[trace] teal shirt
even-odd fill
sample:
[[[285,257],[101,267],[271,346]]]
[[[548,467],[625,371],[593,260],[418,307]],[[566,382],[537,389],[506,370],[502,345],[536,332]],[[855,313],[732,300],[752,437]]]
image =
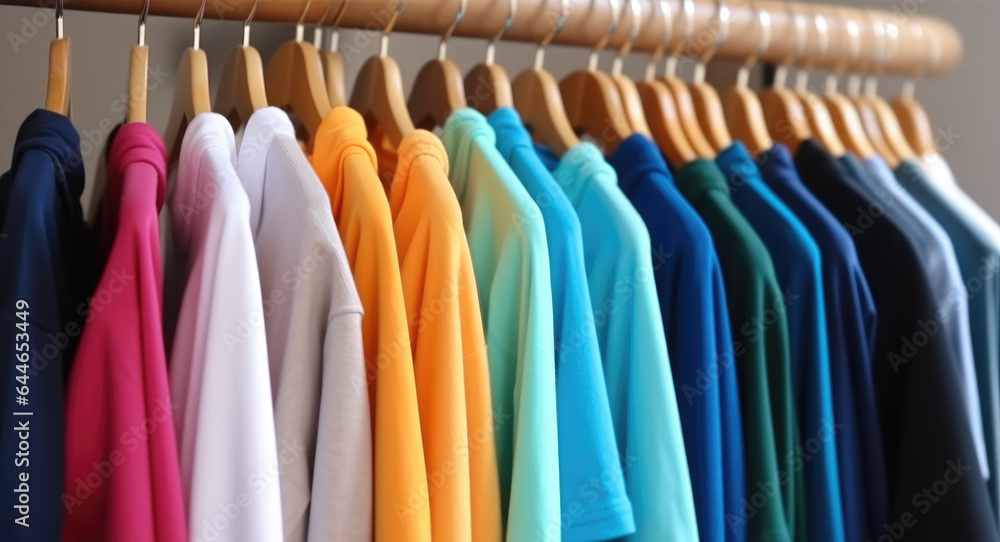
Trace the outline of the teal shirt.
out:
[[[642,219],[618,186],[616,174],[593,144],[583,143],[568,150],[555,170],[556,181],[572,202],[581,223],[587,275],[619,451],[635,516],[636,532],[628,540],[656,542],[685,542],[700,540],[690,474],[654,275],[653,264],[663,265],[664,253],[653,254],[649,234]]]
[[[443,139],[450,165],[449,178],[460,202],[480,298],[487,343],[495,427],[485,430],[495,430],[503,516],[507,541],[561,540],[559,457],[557,434],[553,307],[545,227],[540,211],[495,146],[496,134],[481,114],[469,108],[452,112],[445,123]]]

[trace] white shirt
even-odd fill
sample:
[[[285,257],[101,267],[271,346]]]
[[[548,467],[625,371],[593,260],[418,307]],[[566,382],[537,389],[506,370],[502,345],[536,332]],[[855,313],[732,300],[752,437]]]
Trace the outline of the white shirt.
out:
[[[173,247],[166,252],[176,259],[167,263],[167,281],[183,291],[176,321],[168,315],[166,327],[174,330],[170,363],[171,394],[174,405],[180,464],[191,541],[272,542],[281,538],[281,504],[277,471],[278,462],[265,333],[259,323],[263,308],[252,235],[249,225],[250,205],[234,171],[235,141],[229,122],[222,115],[207,113],[196,116],[187,127],[169,202]]]
[[[956,341],[952,346],[956,356],[962,387],[963,397],[980,468],[984,478],[988,479],[990,474],[980,404],[980,397],[973,352],[968,301],[969,297],[951,238],[933,216],[911,195],[904,189],[881,156],[875,155],[864,161],[865,167],[879,188],[893,196],[889,203],[895,202],[922,227],[929,232],[942,251],[950,295],[939,310],[947,315],[941,317],[941,325],[951,330],[950,336]]]
[[[362,307],[326,192],[296,142],[293,126],[284,111],[270,106],[253,113],[247,124],[239,151],[237,172],[250,201],[249,222],[259,263],[275,419],[281,459],[281,491],[285,542],[368,541],[372,539],[373,490],[371,422],[367,380],[362,344]]]
[[[950,200],[960,207],[979,228],[988,233],[989,238],[993,240],[994,244],[993,248],[1000,253],[1000,225],[966,193],[961,188],[957,183],[950,167],[941,155],[937,153],[932,153],[921,156],[915,161],[925,173],[930,181]]]

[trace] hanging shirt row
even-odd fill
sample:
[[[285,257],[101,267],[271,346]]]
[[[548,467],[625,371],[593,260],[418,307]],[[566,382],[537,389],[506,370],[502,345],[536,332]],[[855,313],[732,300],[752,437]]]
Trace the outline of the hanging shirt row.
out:
[[[92,234],[79,204],[84,182],[79,136],[67,117],[38,109],[20,126],[10,172],[0,177],[0,340],[4,430],[0,435],[5,540],[58,541],[567,541],[850,542],[887,539],[998,541],[1000,450],[1000,227],[962,191],[939,154],[905,161],[893,172],[881,158],[834,157],[810,139],[792,153],[780,143],[754,157],[737,141],[712,160],[696,159],[672,172],[654,142],[639,133],[626,138],[606,158],[592,142],[579,143],[559,157],[533,141],[515,109],[452,111],[440,138],[424,130],[409,132],[395,148],[349,107],[334,108],[323,120],[307,155],[286,112],[269,106],[250,116],[239,144],[225,116],[202,112],[188,124],[175,162],[156,131],[144,122],[122,125],[109,143],[101,214]]]

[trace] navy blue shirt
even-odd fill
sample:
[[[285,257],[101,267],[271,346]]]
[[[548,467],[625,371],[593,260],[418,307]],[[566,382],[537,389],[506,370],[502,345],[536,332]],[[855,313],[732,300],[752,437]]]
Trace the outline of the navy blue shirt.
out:
[[[763,241],[775,265],[776,276],[786,298],[788,319],[793,392],[800,429],[799,440],[803,453],[787,458],[782,466],[800,477],[804,473],[808,499],[796,499],[796,505],[806,505],[805,509],[796,509],[796,539],[818,542],[845,542],[837,461],[827,334],[825,300],[821,278],[821,258],[819,249],[809,232],[794,214],[762,180],[759,168],[741,143],[737,142],[718,154],[716,161],[727,178],[733,201]]]
[[[735,519],[727,526],[727,518],[740,518],[745,489],[743,434],[729,317],[719,261],[707,226],[675,186],[666,164],[655,144],[643,135],[634,135],[621,143],[609,160],[618,173],[619,185],[645,222],[651,238],[654,274],[674,378],[692,481],[701,541],[746,541],[748,529],[741,520]]]
[[[888,518],[885,468],[878,418],[870,414],[876,410],[871,368],[877,320],[876,309],[854,245],[846,229],[802,183],[787,147],[777,144],[756,159],[763,179],[809,231],[822,255],[822,278],[824,291],[835,427],[835,438],[846,541],[866,540]]]
[[[0,540],[50,542],[60,540],[64,462],[64,375],[73,356],[87,312],[86,296],[90,294],[89,237],[79,200],[85,182],[79,137],[68,118],[39,108],[23,122],[16,139],[11,170],[0,176],[0,359],[4,384],[0,386],[3,408],[4,431],[0,435],[0,490],[3,494],[3,523],[0,527]]]
[[[870,286],[879,317],[872,368],[887,470],[890,512],[884,526],[869,535],[872,540],[893,536],[901,530],[912,540],[959,540],[1000,541],[970,429],[958,371],[954,364],[952,348],[937,319],[937,306],[934,286],[942,281],[926,268],[915,238],[907,233],[908,224],[900,220],[876,199],[857,189],[864,181],[855,178],[816,143],[810,140],[801,145],[794,160],[804,181],[821,202],[852,232],[861,264]]]

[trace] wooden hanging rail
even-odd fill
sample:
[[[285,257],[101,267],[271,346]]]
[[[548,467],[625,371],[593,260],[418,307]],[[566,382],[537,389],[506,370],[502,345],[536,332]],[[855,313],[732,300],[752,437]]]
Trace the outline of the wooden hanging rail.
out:
[[[911,76],[931,76],[944,74],[956,66],[962,55],[961,39],[955,28],[940,19],[915,14],[807,3],[804,8],[823,15],[829,28],[830,46],[828,53],[812,63],[818,68],[828,67],[844,60],[847,24],[850,19],[858,26],[864,50],[870,50],[876,19],[896,30],[895,54],[878,72]],[[763,62],[775,62],[787,57],[793,46],[793,22],[786,2],[774,0],[730,0],[723,2],[729,13],[727,37],[715,58],[743,59],[755,54],[757,32],[757,7],[764,9],[770,17],[772,30],[771,48],[759,60]],[[569,0],[566,23],[551,43],[576,46],[592,46],[603,37],[611,18],[609,2],[588,0]],[[686,56],[694,57],[713,43],[718,30],[717,0],[694,0],[692,33],[685,44],[681,24],[677,24],[682,11],[680,0],[672,0],[672,44],[679,46]],[[441,35],[453,22],[455,0],[406,0],[393,31]],[[507,41],[538,42],[550,33],[560,14],[560,0],[518,0],[517,17],[502,39]],[[493,0],[469,0],[465,16],[452,35],[488,39],[497,33],[507,17],[507,3]],[[393,13],[396,0],[352,0],[338,26],[379,32]],[[640,0],[644,25],[632,48],[635,52],[656,50],[663,35],[664,25],[652,0]],[[261,0],[254,21],[295,22],[309,0]],[[66,0],[66,9],[138,15],[144,0]],[[243,21],[254,4],[253,0],[210,0],[204,18]],[[194,17],[201,0],[152,0],[149,15]],[[335,6],[326,1],[312,1],[305,16],[306,22],[331,22],[344,0],[331,0]],[[625,19],[605,47],[616,48],[628,38],[630,24]],[[50,0],[0,0],[0,4],[49,9]],[[869,72],[870,63],[858,62],[853,71]]]

